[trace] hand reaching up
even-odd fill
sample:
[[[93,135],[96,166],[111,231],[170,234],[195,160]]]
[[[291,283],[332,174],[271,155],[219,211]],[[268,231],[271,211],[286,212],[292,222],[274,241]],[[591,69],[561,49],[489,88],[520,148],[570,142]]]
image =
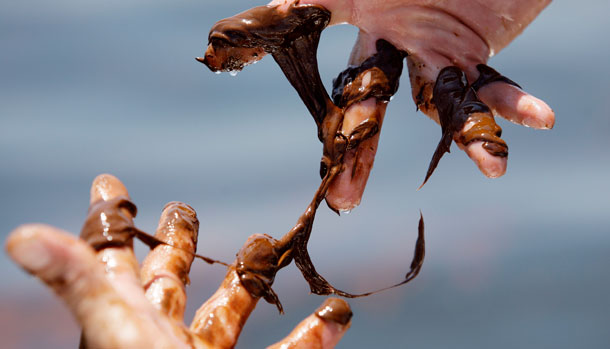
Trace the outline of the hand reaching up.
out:
[[[195,253],[199,224],[194,210],[186,204],[172,201],[163,209],[155,237],[171,245],[160,244],[150,252],[140,267],[133,252],[133,236],[123,244],[108,244],[97,251],[83,240],[51,226],[35,224],[21,226],[11,233],[6,243],[6,250],[14,261],[49,286],[66,304],[83,328],[82,347],[104,348],[232,348],[236,343],[242,328],[259,299],[244,288],[233,264],[228,267],[226,276],[216,293],[199,308],[190,326],[185,325],[183,321],[189,270]],[[298,324],[292,333],[272,347],[301,347],[332,348],[350,326],[351,312],[346,302],[336,298],[329,298],[311,315]],[[90,222],[92,213],[102,214],[100,236],[106,236],[105,223],[117,225],[119,221],[130,223],[136,212],[120,198],[129,198],[126,188],[117,178],[109,175],[100,175],[94,180],[91,190]],[[116,217],[110,217],[109,210],[94,210],[95,205],[118,202]],[[259,238],[259,233],[248,240]]]

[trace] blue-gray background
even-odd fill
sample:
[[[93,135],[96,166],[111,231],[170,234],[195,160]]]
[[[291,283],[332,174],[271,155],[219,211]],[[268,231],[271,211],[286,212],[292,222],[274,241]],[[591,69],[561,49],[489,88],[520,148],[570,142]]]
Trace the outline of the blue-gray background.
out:
[[[610,157],[609,22],[610,2],[601,0],[586,2],[561,1],[551,4],[527,30],[489,63],[553,107],[558,118],[553,131],[537,131],[500,121],[511,152],[507,175],[497,180],[485,179],[463,153],[457,150],[446,156],[425,188],[416,192],[440,135],[439,127],[414,109],[407,78],[388,109],[376,162],[362,205],[349,215],[338,217],[322,206],[309,247],[318,270],[339,287],[359,293],[400,280],[410,262],[420,208],[426,219],[428,251],[422,273],[412,284],[374,296],[350,301],[355,314],[352,327],[339,346],[345,348],[394,347],[429,348],[607,348],[610,344]],[[203,53],[209,28],[216,21],[259,3],[252,1],[78,1],[2,0],[0,7],[0,234],[3,240],[12,229],[25,222],[46,222],[77,234],[86,212],[90,182],[98,173],[111,172],[123,180],[139,209],[138,226],[152,232],[163,204],[174,199],[187,202],[197,210],[201,221],[199,252],[229,261],[250,233],[265,232],[277,237],[289,230],[317,188],[320,151],[311,117],[270,57],[235,76],[213,74],[192,58]],[[3,347],[76,347],[80,330],[60,302],[38,281],[24,273],[2,253],[0,257],[0,336]],[[307,286],[293,265],[279,273],[275,286],[287,313],[280,317],[274,307],[261,302],[245,327],[238,348],[258,348],[278,340],[324,299],[309,294]],[[344,67],[357,31],[353,27],[339,26],[324,31],[319,52],[321,74],[327,84]],[[223,277],[223,268],[194,263],[186,317],[190,320],[197,306],[212,293]]]

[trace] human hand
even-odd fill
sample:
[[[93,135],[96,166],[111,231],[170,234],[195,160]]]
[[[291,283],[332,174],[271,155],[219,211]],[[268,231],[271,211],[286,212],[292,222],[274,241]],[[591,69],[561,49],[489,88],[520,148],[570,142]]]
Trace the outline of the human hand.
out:
[[[495,123],[492,114],[500,115],[513,122],[540,129],[551,128],[554,123],[554,113],[544,102],[528,94],[505,79],[480,80],[476,87],[472,85],[480,76],[478,67],[513,40],[537,15],[550,1],[535,2],[522,0],[510,2],[494,1],[440,1],[412,0],[377,1],[361,0],[274,0],[268,5],[275,7],[273,17],[264,8],[249,13],[244,21],[218,22],[211,31],[210,42],[205,58],[199,59],[213,70],[235,70],[261,58],[266,53],[272,53],[316,120],[320,138],[325,145],[321,174],[326,173],[325,169],[340,162],[342,167],[329,186],[325,201],[335,210],[350,210],[359,204],[373,163],[387,101],[393,92],[391,85],[382,93],[347,97],[354,99],[343,105],[335,105],[341,109],[341,120],[324,124],[322,120],[330,120],[337,112],[324,101],[326,93],[318,90],[323,89],[316,66],[303,57],[308,52],[297,49],[299,44],[293,44],[299,55],[278,53],[281,49],[276,40],[294,40],[294,35],[307,36],[303,31],[324,29],[291,12],[295,6],[317,5],[331,12],[329,25],[347,23],[360,27],[360,32],[349,61],[349,66],[359,66],[378,53],[378,39],[384,39],[401,52],[406,52],[413,97],[419,109],[434,120],[441,123],[446,152],[452,139],[468,154],[487,177],[498,177],[506,172],[508,148],[500,138],[501,130]],[[447,66],[455,66],[464,71],[468,81],[463,90],[471,88],[477,92],[469,97],[485,108],[476,122],[469,118],[451,128],[442,122],[455,116],[439,117],[433,91],[440,71]],[[364,70],[359,77],[358,87],[368,89],[377,82]],[[287,18],[281,26],[259,18],[278,18],[278,14]],[[301,19],[308,23],[287,35],[284,31],[300,24]],[[325,164],[325,157],[341,146],[341,151]],[[440,157],[436,153],[430,167],[432,171]],[[252,29],[257,32],[251,36],[247,32]],[[347,148],[339,143],[347,141]],[[336,143],[336,134],[342,138]],[[400,61],[398,75],[403,66]],[[355,135],[356,141],[348,144]]]
[[[6,250],[12,259],[30,273],[38,277],[64,301],[83,329],[82,346],[100,348],[145,348],[164,347],[230,348],[235,345],[243,326],[259,299],[244,288],[237,273],[235,264],[230,265],[226,276],[217,292],[199,308],[190,326],[186,326],[183,321],[189,270],[195,253],[199,225],[195,211],[185,204],[172,201],[164,208],[155,237],[171,245],[157,245],[148,255],[140,268],[133,252],[133,235],[123,244],[110,244],[97,251],[84,241],[56,228],[40,224],[32,224],[21,226],[11,233],[6,243]],[[346,302],[336,298],[329,298],[311,315],[302,321],[286,338],[275,344],[272,348],[312,347],[317,348],[332,348],[350,326],[351,312]],[[126,188],[117,178],[110,175],[100,175],[94,180],[91,190],[91,204],[112,202],[119,197],[129,197]],[[124,222],[130,223],[136,211],[117,205],[117,213]],[[108,232],[108,224],[121,224],[104,215],[100,221],[104,231],[97,232],[102,236]],[[250,237],[246,245],[265,236],[257,234]]]
[[[531,1],[523,0],[507,2],[495,0],[483,1],[452,1],[400,0],[386,1],[306,0],[300,2],[322,5],[332,12],[331,24],[348,23],[358,27],[361,31],[352,52],[349,64],[358,64],[375,52],[375,44],[378,39],[385,39],[401,50],[408,52],[407,60],[413,97],[418,109],[439,123],[439,117],[432,99],[434,85],[440,70],[445,67],[455,65],[466,73],[469,83],[473,83],[479,77],[478,64],[483,63],[507,45],[529,25],[551,0]],[[495,82],[482,86],[477,92],[479,98],[495,113],[515,123],[539,129],[548,129],[554,126],[554,113],[546,103],[513,85],[502,82]],[[454,140],[478,166],[482,173],[489,177],[498,177],[506,172],[507,158],[503,156],[494,156],[483,148],[483,141],[475,141],[465,145],[460,142],[460,134],[472,125],[466,123],[462,132],[454,133]],[[348,210],[359,202],[369,174],[349,178],[347,170],[331,187],[327,196],[328,203]],[[345,119],[362,119],[364,114],[371,114],[375,112],[370,101],[363,101],[346,111]],[[353,167],[371,169],[375,150],[367,157],[361,157]],[[377,138],[369,140],[368,149],[376,149]],[[384,113],[377,107],[377,112]]]

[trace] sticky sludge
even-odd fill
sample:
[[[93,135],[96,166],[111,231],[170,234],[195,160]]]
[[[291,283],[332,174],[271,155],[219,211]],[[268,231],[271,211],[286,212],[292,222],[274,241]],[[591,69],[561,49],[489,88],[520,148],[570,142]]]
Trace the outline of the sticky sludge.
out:
[[[500,137],[502,132],[501,128],[496,124],[491,110],[477,96],[475,87],[479,88],[494,81],[509,81],[494,70],[480,63],[477,67],[481,73],[480,77],[471,85],[469,85],[465,74],[460,68],[453,66],[443,68],[439,73],[434,87],[432,100],[438,112],[442,135],[438,145],[433,155],[425,178],[420,188],[424,185],[433,173],[444,153],[450,152],[451,143],[453,139],[466,146],[475,141],[483,141],[483,148],[491,155],[501,157],[508,157],[508,146]],[[467,123],[471,126],[466,131],[462,131]]]
[[[333,81],[333,90],[332,94],[333,102],[339,107],[345,109],[354,103],[359,102],[371,97],[374,97],[381,101],[389,101],[392,96],[397,92],[399,85],[399,79],[402,73],[403,65],[403,60],[407,56],[406,52],[398,50],[390,43],[380,38],[376,43],[377,52],[359,65],[349,67],[339,74]]]
[[[341,299],[337,298],[329,298],[316,310],[315,315],[324,320],[336,323],[342,325],[347,325],[350,321],[353,314],[347,302]]]
[[[213,71],[241,70],[245,65],[262,58],[262,52],[272,55],[307,107],[319,128],[327,110],[327,105],[330,100],[319,75],[317,60],[315,55],[322,30],[327,26],[330,19],[330,12],[320,6],[291,4],[285,13],[276,6],[259,6],[217,22],[212,28],[209,35],[209,44],[204,58],[197,59],[205,64]],[[253,50],[257,52],[255,58],[250,54]]]
[[[196,59],[205,64],[213,71],[241,70],[245,65],[262,58],[260,52],[271,54],[310,112],[318,128],[318,137],[323,145],[323,154],[320,167],[321,183],[312,200],[293,228],[278,241],[266,236],[250,242],[239,252],[237,260],[237,270],[244,286],[253,296],[265,298],[268,302],[276,304],[281,313],[281,305],[271,286],[276,272],[293,260],[310,286],[311,292],[319,295],[334,294],[350,298],[366,296],[380,291],[357,294],[347,293],[334,287],[318,274],[311,260],[307,248],[316,212],[332,181],[342,170],[342,159],[347,150],[357,147],[361,142],[375,135],[379,130],[376,120],[370,119],[355,128],[351,134],[346,135],[341,132],[345,110],[353,104],[372,97],[386,103],[397,90],[406,52],[401,51],[385,40],[379,40],[376,44],[377,52],[358,66],[349,67],[334,80],[333,97],[332,101],[320,78],[317,60],[317,50],[321,32],[327,25],[330,19],[330,12],[318,5],[300,5],[296,2],[283,9],[278,6],[259,6],[218,22],[211,29],[205,57]],[[391,287],[399,286],[413,279],[422,267],[425,249],[423,217],[420,217],[417,242],[411,268],[403,281]]]
[[[88,211],[87,217],[81,231],[81,238],[98,251],[108,247],[131,245],[133,237],[137,234],[137,229],[133,223],[133,219],[137,214],[137,208],[126,196],[120,196],[107,201],[100,200],[91,204]]]
[[[470,86],[476,91],[477,91],[484,86],[494,82],[502,82],[521,88],[521,86],[512,80],[502,75],[494,69],[490,67],[485,64],[478,64],[476,67],[480,74],[476,81]]]
[[[210,264],[219,263],[228,267],[227,263],[196,254],[165,242],[135,227],[133,220],[137,214],[137,207],[127,196],[119,196],[109,200],[99,200],[91,204],[84,224],[81,230],[80,237],[97,251],[111,247],[133,246],[133,239],[138,238],[151,249],[161,245],[166,245],[183,251]],[[163,210],[169,209],[175,212],[177,218],[174,223],[188,225],[198,229],[199,223],[194,210],[186,204],[178,202],[169,202]],[[196,236],[193,241],[196,242]]]
[[[283,314],[283,308],[278,297],[271,287],[274,281],[275,276],[278,270],[282,267],[279,252],[277,246],[277,240],[267,235],[258,234],[249,238],[245,245],[241,248],[237,255],[236,264],[236,271],[244,288],[255,298],[261,297],[265,299],[268,303],[275,304],[279,312]]]

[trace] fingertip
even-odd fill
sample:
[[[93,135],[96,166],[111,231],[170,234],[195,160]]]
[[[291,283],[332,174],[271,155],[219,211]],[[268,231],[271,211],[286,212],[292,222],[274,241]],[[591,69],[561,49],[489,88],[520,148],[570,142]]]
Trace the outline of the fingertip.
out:
[[[349,305],[345,300],[336,297],[332,297],[325,300],[317,310],[298,324],[289,335],[269,348],[273,349],[284,348],[334,348],[349,328],[351,324],[352,312]]]
[[[523,118],[521,124],[525,126],[540,129],[552,129],[555,122],[555,115],[553,110],[543,101],[529,94],[524,94],[519,100],[517,107],[517,111]]]
[[[524,126],[539,129],[549,129],[553,128],[555,120],[555,116],[554,112],[547,103],[515,86],[500,82],[496,82],[481,88],[477,93],[481,100],[501,116],[510,121]]]
[[[353,314],[349,305],[348,302],[340,298],[334,297],[330,297],[324,301],[320,307],[316,310],[315,314],[320,318],[325,321],[337,324],[341,326],[349,326]]]
[[[480,170],[486,177],[493,178],[497,178],[505,174],[507,167],[507,157],[497,156],[492,155],[484,149],[482,141],[477,141],[469,144],[463,149],[469,157],[473,160]]]
[[[97,201],[102,200],[107,201],[115,197],[120,196],[129,196],[128,192],[124,184],[116,177],[110,174],[100,174],[93,180],[90,193],[90,203],[93,203]]]
[[[57,280],[64,280],[68,272],[68,268],[76,267],[88,269],[87,265],[93,265],[95,261],[94,251],[82,241],[59,229],[43,224],[27,224],[16,228],[10,235],[5,246],[8,254],[14,261],[30,273],[39,277],[50,286],[55,285]]]
[[[52,262],[50,253],[41,241],[40,234],[49,227],[40,224],[28,224],[17,227],[14,231],[10,233],[5,245],[6,252],[15,262],[32,274],[47,267]]]
[[[332,297],[325,300],[315,313],[318,318],[322,319],[325,324],[322,328],[320,339],[322,348],[334,348],[350,327],[352,323],[352,311],[348,303],[340,298]]]
[[[199,226],[199,222],[196,211],[189,205],[185,203],[177,201],[173,201],[166,204],[162,211],[158,229],[156,230],[158,231],[162,229],[164,225],[173,224],[169,222],[179,222],[184,229],[180,230],[180,233],[187,235],[192,243],[196,246],[198,238]]]

